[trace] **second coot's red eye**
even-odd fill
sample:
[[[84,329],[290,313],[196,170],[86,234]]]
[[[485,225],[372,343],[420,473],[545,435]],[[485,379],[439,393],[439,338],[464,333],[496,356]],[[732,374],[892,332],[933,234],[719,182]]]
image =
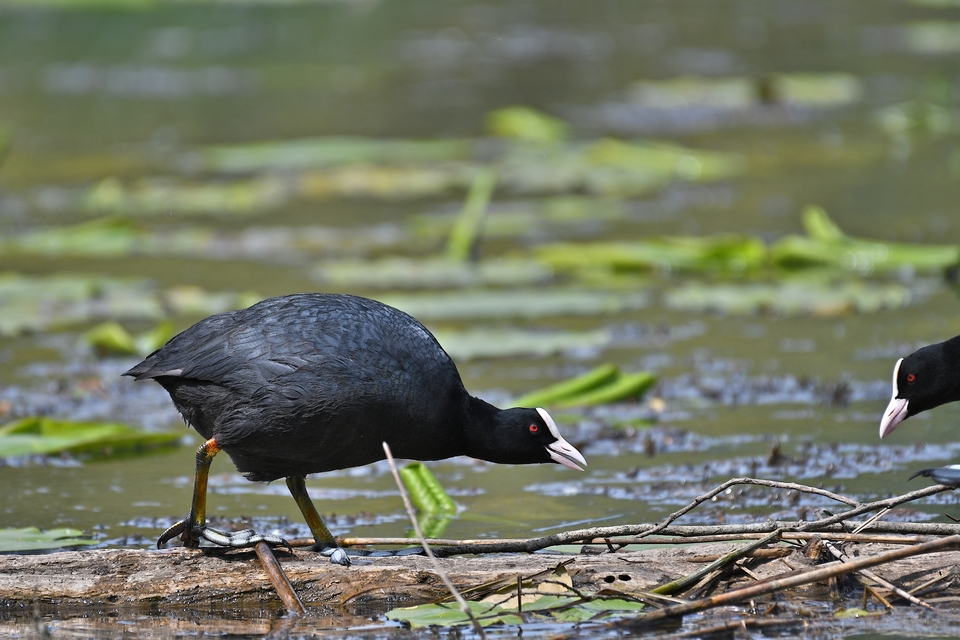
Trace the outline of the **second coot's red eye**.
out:
[[[531,424],[529,427],[529,431],[534,434],[538,432],[540,427],[536,424]]]
[[[907,378],[908,383],[912,383],[914,382],[916,378],[914,374],[913,373],[909,373],[911,374],[908,374],[906,380]]]

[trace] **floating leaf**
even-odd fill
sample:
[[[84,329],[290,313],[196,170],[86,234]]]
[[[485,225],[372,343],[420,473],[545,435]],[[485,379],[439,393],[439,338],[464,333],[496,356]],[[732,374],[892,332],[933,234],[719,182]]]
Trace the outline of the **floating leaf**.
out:
[[[856,103],[862,98],[863,90],[862,82],[857,76],[843,73],[795,73],[791,74],[776,74],[758,79],[743,77],[711,78],[687,76],[657,81],[646,80],[635,83],[631,96],[633,102],[654,109],[698,109],[708,108],[718,110],[746,109],[768,103],[814,106],[838,106]]]
[[[518,625],[524,622],[516,612],[521,607],[527,622],[532,618],[536,621],[572,623],[641,611],[645,605],[624,595],[612,597],[606,593],[585,597],[572,588],[572,579],[562,563],[554,569],[519,579],[519,593],[517,581],[496,581],[490,584],[464,590],[464,594],[470,597],[484,596],[481,601],[467,600],[470,610],[483,626],[497,623]],[[430,604],[391,610],[385,615],[390,619],[408,622],[414,628],[433,626],[456,626],[470,624],[470,620],[452,603]]]
[[[776,74],[768,79],[770,94],[769,98],[779,103],[820,107],[830,107],[854,104],[861,100],[863,93],[863,83],[858,77],[851,74],[841,73],[816,74],[810,73],[794,73],[792,74]]]
[[[953,114],[948,110],[932,103],[920,101],[908,101],[879,109],[875,115],[876,122],[885,133],[892,135],[901,135],[917,132],[927,133],[935,137],[945,135],[953,131],[956,127]]]
[[[433,626],[457,626],[471,624],[471,620],[459,609],[459,605],[455,603],[439,603],[392,609],[385,614],[388,619],[406,622],[414,629],[425,628]],[[479,602],[468,601],[467,604],[474,617],[484,627],[495,624],[514,625],[522,624],[522,618],[517,614],[508,612],[499,607]]]
[[[160,348],[174,336],[176,332],[174,325],[171,321],[165,320],[146,333],[142,334],[136,338],[137,353],[145,356]]]
[[[566,138],[569,128],[565,121],[521,105],[499,109],[488,114],[486,118],[487,130],[494,136],[545,143],[553,143],[560,142]]]
[[[165,291],[157,288],[148,280],[121,279],[102,276],[58,275],[34,277],[13,273],[0,273],[0,335],[16,335],[94,321],[165,320],[172,310],[175,314],[202,316],[249,306],[261,298],[251,293],[239,294],[231,292],[211,293],[195,287],[175,287]],[[159,327],[157,335],[150,340],[160,340],[170,329]]]
[[[165,344],[175,333],[174,324],[169,321],[162,322],[151,330],[135,338],[121,325],[113,320],[100,324],[89,330],[84,336],[84,340],[94,348],[98,355],[102,357],[110,355],[139,355],[144,356],[154,351]]]
[[[678,285],[665,293],[664,300],[667,307],[682,311],[714,311],[733,314],[771,313],[778,315],[810,315],[828,317],[843,315],[854,312],[867,313],[907,306],[913,299],[910,289],[897,283],[871,283],[859,281],[825,282],[812,280],[808,282],[750,283],[706,283],[690,282]]]
[[[954,54],[960,52],[960,22],[950,21],[926,21],[912,23],[903,26],[903,43],[907,50],[915,53],[937,55]]]
[[[709,78],[692,76],[685,76],[663,80],[645,80],[634,83],[631,95],[632,101],[643,106],[658,109],[679,109],[695,107],[707,107],[727,109],[742,109],[756,104],[759,100],[759,92],[757,83],[754,79],[745,77]]]
[[[98,355],[136,355],[139,351],[135,339],[126,329],[117,322],[109,321],[95,326],[84,334],[84,340],[95,349]]]
[[[538,260],[519,258],[506,258],[494,260],[483,260],[478,263],[453,262],[445,258],[387,258],[369,261],[356,260],[330,261],[322,263],[313,270],[314,279],[339,287],[381,289],[443,288],[466,287],[483,285],[496,286],[521,286],[544,282],[552,277],[553,271]]]
[[[421,320],[450,320],[493,319],[509,317],[535,318],[549,316],[592,315],[604,315],[643,308],[649,305],[649,295],[645,292],[618,293],[584,289],[517,289],[513,290],[488,290],[416,294],[393,296],[376,296],[378,300],[401,309]]]
[[[176,446],[182,438],[182,434],[145,432],[122,424],[112,423],[74,422],[43,417],[26,417],[0,427],[0,457],[13,457],[33,455],[53,455],[65,452],[90,454],[100,456],[141,453],[161,447]]]
[[[281,141],[268,141],[245,144],[202,147],[190,161],[209,171],[231,173],[318,168],[365,164],[420,164],[465,159],[472,154],[473,142],[459,139],[435,140],[387,140],[371,138],[340,136]]]
[[[613,381],[619,376],[619,368],[614,364],[608,363],[599,366],[585,373],[524,395],[514,401],[515,406],[527,407],[548,406],[562,400],[585,392]]]
[[[887,611],[883,610],[869,611],[863,608],[853,607],[854,608],[840,609],[833,616],[838,619],[852,619],[870,617],[875,617],[887,615]]]
[[[590,406],[634,399],[640,396],[655,384],[656,378],[653,374],[644,371],[633,373],[623,373],[606,384],[594,388],[556,401],[556,406],[563,408],[578,406]]]
[[[479,358],[518,356],[534,356],[543,357],[559,353],[574,351],[596,351],[610,344],[610,334],[605,330],[578,332],[541,332],[517,330],[476,329],[462,332],[437,330],[433,333],[453,359],[462,361]]]
[[[426,465],[420,462],[415,462],[405,466],[400,472],[401,478],[410,496],[412,502],[419,511],[430,514],[445,513],[449,514],[456,513],[456,505]]]
[[[307,200],[325,200],[337,198],[375,198],[388,201],[441,196],[450,191],[469,188],[476,174],[483,170],[479,165],[404,166],[356,165],[304,172],[296,182],[297,195]]]
[[[630,242],[560,243],[544,245],[536,249],[536,256],[557,270],[570,270],[602,268],[613,271],[654,270],[667,272],[688,270],[697,271],[727,271],[737,273],[759,268],[765,263],[767,252],[766,246],[759,238],[735,235],[719,235],[702,238],[692,237],[668,237]]]
[[[126,215],[142,215],[178,213],[183,214],[250,214],[272,209],[286,202],[290,196],[290,188],[279,180],[271,176],[252,179],[218,183],[209,182],[205,183],[186,182],[172,179],[143,179],[131,185],[125,185],[116,178],[108,178],[92,188],[83,196],[81,206],[87,211],[98,213],[114,213]]]
[[[80,530],[64,528],[42,531],[34,526],[24,528],[16,528],[0,529],[0,553],[54,549],[67,547],[98,544],[97,540],[84,537],[84,533]]]
[[[908,268],[923,272],[937,272],[960,263],[960,246],[880,242],[846,236],[820,207],[808,207],[803,214],[803,222],[809,237],[795,236],[786,236],[770,247],[770,259],[773,264],[783,268],[794,269],[815,266],[824,266],[846,271],[854,271],[865,275],[878,271],[888,271]]]

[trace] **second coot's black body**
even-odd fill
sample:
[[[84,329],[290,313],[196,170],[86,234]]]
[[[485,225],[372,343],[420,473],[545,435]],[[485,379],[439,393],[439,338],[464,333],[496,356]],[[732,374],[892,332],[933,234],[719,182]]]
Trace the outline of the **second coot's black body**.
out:
[[[520,464],[558,462],[574,469],[585,463],[578,451],[563,440],[548,413],[542,409],[499,409],[466,393],[455,364],[423,324],[395,308],[365,298],[334,294],[301,294],[268,299],[247,309],[211,316],[183,332],[123,375],[155,380],[167,390],[183,418],[208,441],[206,468],[217,450],[226,451],[241,472],[253,481],[299,478],[308,474],[363,465],[385,458],[382,443],[387,442],[396,457],[432,461],[462,454],[498,463]],[[181,523],[186,542],[196,543],[188,525]],[[204,527],[195,516],[192,528]],[[198,453],[198,488],[202,457]]]

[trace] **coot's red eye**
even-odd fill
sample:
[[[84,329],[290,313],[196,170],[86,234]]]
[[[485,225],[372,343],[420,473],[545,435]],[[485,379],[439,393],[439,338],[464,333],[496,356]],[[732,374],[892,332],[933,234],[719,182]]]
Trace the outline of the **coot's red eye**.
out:
[[[909,373],[906,378],[908,383],[912,383],[914,382],[916,378],[914,374],[913,373]]]
[[[529,427],[529,431],[534,434],[538,433],[539,429],[540,429],[539,425],[535,424],[531,424]]]

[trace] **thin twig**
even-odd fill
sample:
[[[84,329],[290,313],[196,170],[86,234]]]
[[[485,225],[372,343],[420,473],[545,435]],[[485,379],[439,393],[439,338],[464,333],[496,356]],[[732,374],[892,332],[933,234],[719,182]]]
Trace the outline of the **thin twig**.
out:
[[[473,614],[467,603],[450,580],[432,551],[419,525],[406,491],[402,482],[388,443],[384,441],[382,445],[384,451],[410,520],[425,552],[432,562],[435,572],[439,575],[445,586],[458,603],[461,610],[470,620],[475,630],[481,639],[485,638],[483,628]]]
[[[703,527],[678,525],[667,529],[673,536],[652,538],[633,536],[624,536],[587,541],[573,540],[587,544],[604,545],[608,542],[619,545],[634,545],[665,544],[673,545],[757,539],[764,536],[767,532],[750,532],[743,530],[743,525],[723,525],[724,530],[729,532],[710,535],[698,535],[690,532],[701,531]],[[876,533],[861,534],[838,532],[794,532],[784,531],[783,540],[805,541],[815,537],[834,541],[888,544],[913,544],[924,541],[916,537],[893,533],[887,534]],[[528,545],[532,539],[502,538],[476,539],[436,539],[428,538],[427,543],[433,547],[475,545],[479,549],[492,545]],[[341,547],[364,546],[410,546],[412,538],[374,537],[347,537],[338,539]],[[927,530],[918,530],[913,533],[935,535],[950,535],[960,532],[960,526],[946,524],[956,530],[943,530],[937,523],[933,523],[934,528]],[[309,546],[313,543],[313,538],[289,541],[292,547]],[[923,527],[932,523],[919,523]],[[638,525],[648,527],[654,525]]]
[[[856,533],[858,534],[871,527],[874,523],[878,521],[888,513],[891,511],[891,507],[886,507],[856,527],[852,533]]]
[[[303,604],[269,546],[266,542],[261,541],[256,544],[254,549],[270,581],[289,614],[296,616],[301,616],[307,614]]]
[[[914,604],[933,611],[935,608],[904,590],[867,569],[860,569],[857,573]],[[833,556],[839,560],[847,562],[852,560],[848,555],[829,542],[824,541],[824,546]],[[882,601],[888,609],[892,607],[877,595],[878,599]]]
[[[655,534],[664,529],[671,523],[683,515],[731,487],[738,485],[753,485],[797,491],[823,496],[854,507],[861,505],[861,503],[848,497],[825,490],[800,484],[742,477],[728,480],[709,492],[696,498],[689,504],[683,508],[671,514],[656,527],[642,534],[641,537]]]
[[[949,548],[960,547],[960,534],[908,547],[904,547],[873,556],[860,557],[851,562],[842,562],[838,561],[827,563],[814,570],[772,579],[701,600],[691,601],[652,612],[636,619],[636,624],[642,626],[654,621],[670,617],[679,616],[716,607],[729,605],[766,594],[833,578],[866,568],[922,554],[940,551]]]
[[[946,491],[951,491],[956,488],[945,485],[932,485],[925,488],[890,498],[860,505],[844,512],[828,517],[805,523],[797,527],[797,531],[808,531],[845,521],[860,514],[900,505],[904,503]]]
[[[654,593],[673,595],[682,591],[708,574],[725,568],[751,552],[779,539],[781,531],[777,530],[759,540],[726,555],[708,564],[692,574],[650,590]]]

